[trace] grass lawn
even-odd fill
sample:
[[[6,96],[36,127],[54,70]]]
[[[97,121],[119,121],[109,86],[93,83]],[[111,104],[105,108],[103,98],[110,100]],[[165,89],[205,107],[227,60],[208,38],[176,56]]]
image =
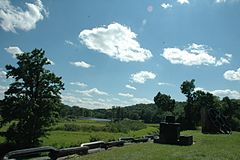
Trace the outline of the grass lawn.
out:
[[[183,135],[193,135],[195,144],[191,146],[182,146],[168,145],[149,143],[134,144],[125,146],[120,148],[113,148],[109,150],[83,156],[77,157],[72,158],[72,160],[76,159],[83,160],[240,160],[240,132],[234,132],[230,135],[217,135],[203,134],[198,131],[186,131],[180,133]]]
[[[90,142],[91,138],[93,140],[101,140],[106,141],[104,142],[118,140],[119,137],[127,136],[136,137],[140,137],[144,135],[151,134],[155,132],[157,132],[158,125],[147,125],[147,128],[136,131],[131,131],[127,133],[123,133],[119,132],[117,133],[113,133],[105,131],[104,132],[102,128],[106,125],[107,122],[101,122],[86,120],[76,120],[72,121],[60,122],[59,123],[53,126],[51,131],[48,132],[48,136],[44,138],[42,138],[43,142],[42,146],[52,146],[58,148],[63,148],[68,147],[79,146],[83,143]],[[79,128],[84,130],[74,131],[67,131],[63,130],[65,124],[74,124],[79,126],[81,127]],[[94,127],[95,131],[91,131]]]
[[[85,143],[90,141],[90,138],[94,138],[97,140],[109,141],[118,140],[119,137],[126,136],[139,137],[145,135],[150,134],[157,131],[158,130],[154,127],[146,127],[148,128],[136,131],[131,131],[128,133],[113,133],[100,131],[96,132],[92,132],[72,131],[51,131],[49,132],[49,136],[45,138],[42,138],[43,142],[42,146],[52,146],[57,148],[61,148],[75,146],[80,146],[81,143]]]

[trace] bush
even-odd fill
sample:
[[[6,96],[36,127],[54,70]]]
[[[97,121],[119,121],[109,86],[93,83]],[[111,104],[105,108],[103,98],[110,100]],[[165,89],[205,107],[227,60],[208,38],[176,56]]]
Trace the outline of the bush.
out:
[[[81,126],[80,125],[69,123],[71,124],[64,124],[64,130],[67,131],[80,131],[81,130]]]
[[[53,126],[53,127],[49,129],[51,130],[55,130],[70,131],[78,131],[91,132],[102,131],[106,128],[103,126],[98,126],[94,125],[82,124],[70,123],[66,123],[62,125]]]
[[[116,122],[111,122],[107,123],[105,130],[109,132],[122,132],[126,133],[130,131],[135,131],[140,130],[146,128],[146,125],[141,121],[134,120],[130,120],[126,119],[127,120],[124,120]]]
[[[236,131],[240,131],[240,119],[237,117],[233,117],[231,123],[232,130]]]

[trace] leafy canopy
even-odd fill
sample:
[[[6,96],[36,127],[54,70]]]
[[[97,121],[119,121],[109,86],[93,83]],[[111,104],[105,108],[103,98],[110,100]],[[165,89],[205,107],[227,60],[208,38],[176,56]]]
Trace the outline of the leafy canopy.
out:
[[[41,49],[35,49],[31,52],[25,53],[17,55],[17,67],[10,65],[6,65],[7,74],[7,78],[13,78],[14,82],[10,84],[9,89],[5,92],[5,96],[3,102],[3,106],[1,110],[1,114],[2,118],[1,124],[4,124],[8,122],[13,122],[6,133],[6,137],[8,141],[16,143],[22,145],[29,146],[36,145],[40,143],[39,138],[45,135],[46,127],[50,126],[54,121],[58,114],[58,108],[61,100],[60,95],[64,85],[62,81],[61,82],[61,77],[57,77],[55,74],[44,68],[45,65],[49,65],[50,61],[44,56],[45,52]]]

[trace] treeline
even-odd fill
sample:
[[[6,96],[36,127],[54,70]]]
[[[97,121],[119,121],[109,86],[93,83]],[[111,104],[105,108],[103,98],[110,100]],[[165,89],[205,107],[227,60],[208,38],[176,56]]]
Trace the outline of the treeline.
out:
[[[108,109],[96,109],[90,110],[92,109],[82,108],[77,106],[73,106],[71,107],[67,105],[62,104],[60,108],[61,108],[59,113],[61,118],[68,118],[73,119],[78,118],[89,117],[96,118],[109,119],[115,121],[124,120],[122,119],[140,120],[144,121],[146,123],[159,123],[159,120],[163,120],[166,115],[171,115],[171,113],[167,112],[159,111],[157,105],[153,104],[138,104],[130,106],[123,107],[113,106],[112,108]],[[180,118],[184,111],[183,107],[185,103],[186,102],[177,102],[176,105],[174,112],[174,115]]]
[[[138,104],[130,106],[122,107],[114,106],[109,109],[96,109],[90,110],[92,109],[81,108],[77,106],[73,106],[71,107],[67,105],[62,104],[60,108],[61,108],[59,113],[61,118],[69,118],[71,119],[87,117],[109,119],[113,121],[119,121],[125,119],[137,120],[141,120],[145,123],[158,123],[163,120],[164,120],[165,116],[170,115],[174,115],[177,122],[185,124],[185,121],[189,119],[187,119],[186,110],[187,102],[174,102],[174,106],[172,111],[167,110],[163,108],[163,104],[159,107],[155,104]],[[201,125],[201,121],[200,108],[202,107],[215,108],[223,114],[226,118],[230,124],[233,130],[237,130],[240,131],[240,100],[230,99],[226,97],[221,100],[217,97],[210,94],[203,93],[198,91],[196,94],[205,94],[200,96],[195,95],[195,99],[191,107],[192,108],[191,113],[193,122],[196,127]]]

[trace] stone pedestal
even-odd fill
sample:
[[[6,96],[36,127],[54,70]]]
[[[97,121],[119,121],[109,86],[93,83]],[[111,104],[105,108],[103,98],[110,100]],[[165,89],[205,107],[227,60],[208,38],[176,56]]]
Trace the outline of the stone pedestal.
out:
[[[160,143],[173,144],[177,144],[178,142],[178,141],[180,134],[180,124],[178,123],[173,123],[161,122],[160,125]]]

